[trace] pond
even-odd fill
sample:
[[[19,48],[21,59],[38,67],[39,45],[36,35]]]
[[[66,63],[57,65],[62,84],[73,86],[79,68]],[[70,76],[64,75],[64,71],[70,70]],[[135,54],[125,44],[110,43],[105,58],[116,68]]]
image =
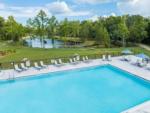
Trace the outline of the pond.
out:
[[[57,40],[53,39],[55,40],[49,39],[44,39],[44,48],[60,48],[64,46],[64,42],[62,41]],[[39,38],[36,38],[32,39],[26,39],[25,42],[26,42],[28,46],[35,48],[42,48],[42,44],[40,43],[42,43],[40,39]]]

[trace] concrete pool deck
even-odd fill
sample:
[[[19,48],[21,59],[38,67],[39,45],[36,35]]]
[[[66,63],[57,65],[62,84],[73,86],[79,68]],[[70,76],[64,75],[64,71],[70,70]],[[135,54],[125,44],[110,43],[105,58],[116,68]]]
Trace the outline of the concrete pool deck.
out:
[[[144,67],[142,68],[134,65],[129,62],[123,61],[121,61],[121,58],[123,57],[114,57],[113,56],[112,61],[103,61],[100,59],[93,60],[89,63],[86,63],[82,62],[78,64],[75,65],[71,64],[66,64],[63,66],[59,66],[50,65],[46,68],[45,69],[37,70],[34,68],[33,67],[26,71],[21,72],[19,73],[13,70],[14,69],[10,70],[1,71],[0,74],[0,80],[4,80],[13,79],[21,77],[31,76],[40,74],[53,72],[62,71],[68,70],[81,68],[95,66],[109,64],[119,68],[133,74],[146,80],[149,80],[150,82],[150,70],[149,70]],[[150,113],[150,102],[146,102],[142,104],[133,108],[121,113]],[[133,56],[130,57],[133,59],[137,59],[137,57]]]

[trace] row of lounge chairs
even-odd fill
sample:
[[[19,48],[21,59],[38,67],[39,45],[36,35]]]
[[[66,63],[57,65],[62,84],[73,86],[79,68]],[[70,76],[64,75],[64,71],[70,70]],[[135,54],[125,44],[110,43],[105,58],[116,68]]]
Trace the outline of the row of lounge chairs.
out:
[[[79,64],[81,62],[88,63],[92,61],[92,60],[87,57],[89,56],[83,56],[82,59],[78,56],[71,58],[69,58],[69,63],[75,65],[75,64]],[[26,61],[25,63],[15,64],[14,63],[14,67],[15,71],[20,72],[28,70],[31,66],[30,61]],[[39,62],[34,62],[33,64],[34,66],[33,67],[38,70],[40,70],[44,68],[45,68],[49,67],[45,64],[43,63],[45,62],[41,61]],[[51,59],[51,63],[56,66],[62,66],[66,64],[66,63],[63,62],[62,59],[53,59],[52,61]],[[107,55],[103,55],[102,58],[103,61],[111,61],[112,59],[111,60],[111,55],[105,56]]]
[[[103,55],[102,58],[103,61],[112,61],[111,55],[105,56],[107,55]]]
[[[138,59],[134,59],[130,57],[132,56],[123,56],[123,59],[122,60],[126,61],[132,64],[133,65],[140,67],[144,67],[148,69],[149,71],[150,69],[150,63],[148,63],[148,62],[144,60],[139,58]]]
[[[21,63],[20,66],[18,64],[14,64],[14,67],[15,71],[20,72],[25,71],[29,69],[31,65],[30,62],[24,62],[26,63]],[[46,68],[48,66],[46,65],[45,65],[43,61],[38,62],[41,64],[39,64],[36,62],[34,62],[34,67],[39,70],[43,68]]]
[[[26,61],[28,62],[18,64],[14,64],[14,70],[18,72],[20,72],[28,70],[30,66],[31,66],[30,61]],[[40,70],[44,68],[45,68],[49,67],[45,64],[43,63],[45,62],[42,61],[38,62],[34,62],[34,66],[32,66],[38,70]],[[56,66],[62,66],[66,64],[61,60],[63,59],[56,59],[58,60],[55,59],[50,61],[52,62],[51,63]],[[69,63],[72,64],[77,64],[81,62],[80,58],[78,55],[77,57],[71,58],[69,59]],[[88,57],[89,56],[86,56],[82,58],[82,61],[86,63],[87,61],[87,63],[91,61]]]

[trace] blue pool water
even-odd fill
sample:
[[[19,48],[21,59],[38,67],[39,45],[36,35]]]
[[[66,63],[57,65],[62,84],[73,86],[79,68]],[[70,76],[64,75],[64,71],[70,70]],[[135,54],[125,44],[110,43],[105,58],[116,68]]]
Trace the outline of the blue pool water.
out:
[[[44,76],[29,77],[7,82],[0,82],[0,113],[119,113],[129,108],[142,103],[150,99],[150,83],[134,76],[134,75],[128,73],[109,65],[101,66],[81,69],[68,71],[64,72],[51,73],[43,75]]]

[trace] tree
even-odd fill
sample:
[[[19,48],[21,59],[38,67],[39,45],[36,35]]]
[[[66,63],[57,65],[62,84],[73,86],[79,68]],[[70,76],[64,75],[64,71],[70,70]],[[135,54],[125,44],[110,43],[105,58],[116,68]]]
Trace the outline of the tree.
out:
[[[3,39],[5,38],[4,34],[5,36],[5,30],[4,29],[5,25],[5,21],[3,17],[0,17],[0,39],[4,40]]]
[[[59,35],[61,36],[65,36],[66,37],[70,35],[69,30],[70,30],[69,27],[69,23],[67,18],[66,18],[60,23],[59,28]]]
[[[52,37],[56,34],[57,26],[58,22],[55,16],[52,16],[52,17],[48,19],[47,26],[47,31],[48,37]]]
[[[122,39],[122,46],[125,47],[126,45],[126,39],[128,39],[129,33],[128,29],[126,25],[125,20],[123,17],[122,20],[118,25],[118,30],[117,28],[118,36],[118,37]]]
[[[106,47],[110,47],[110,39],[107,29],[101,24],[97,25],[96,25],[95,29],[96,31],[95,35],[96,33],[96,37],[95,38],[97,43],[105,46]]]
[[[21,40],[19,39],[25,35],[24,28],[21,24],[18,24],[15,20],[13,16],[9,16],[7,21],[6,22],[5,29],[6,33],[5,34],[8,40],[11,40],[15,42]]]
[[[58,22],[55,16],[52,16],[52,17],[48,19],[47,26],[47,33],[48,37],[52,39],[52,44],[54,48],[54,35],[56,35],[57,30],[57,26]]]
[[[80,31],[80,35],[81,39],[85,41],[86,40],[88,40],[90,38],[91,30],[92,25],[90,21],[83,21],[81,24]]]
[[[78,21],[71,21],[69,24],[70,29],[70,33],[72,37],[78,37],[80,32],[80,22]]]
[[[48,19],[46,13],[42,10],[40,10],[40,11],[34,19],[33,21],[33,25],[36,30],[36,35],[38,35],[39,36],[41,40],[41,45],[43,49],[44,47],[44,38],[46,35],[46,31],[47,23]]]
[[[129,30],[130,34],[129,32],[130,41],[137,43],[139,43],[144,39],[147,37],[147,30],[146,32],[147,23],[143,17],[138,15],[132,15],[134,16],[129,16],[127,19],[127,24],[129,28]]]

